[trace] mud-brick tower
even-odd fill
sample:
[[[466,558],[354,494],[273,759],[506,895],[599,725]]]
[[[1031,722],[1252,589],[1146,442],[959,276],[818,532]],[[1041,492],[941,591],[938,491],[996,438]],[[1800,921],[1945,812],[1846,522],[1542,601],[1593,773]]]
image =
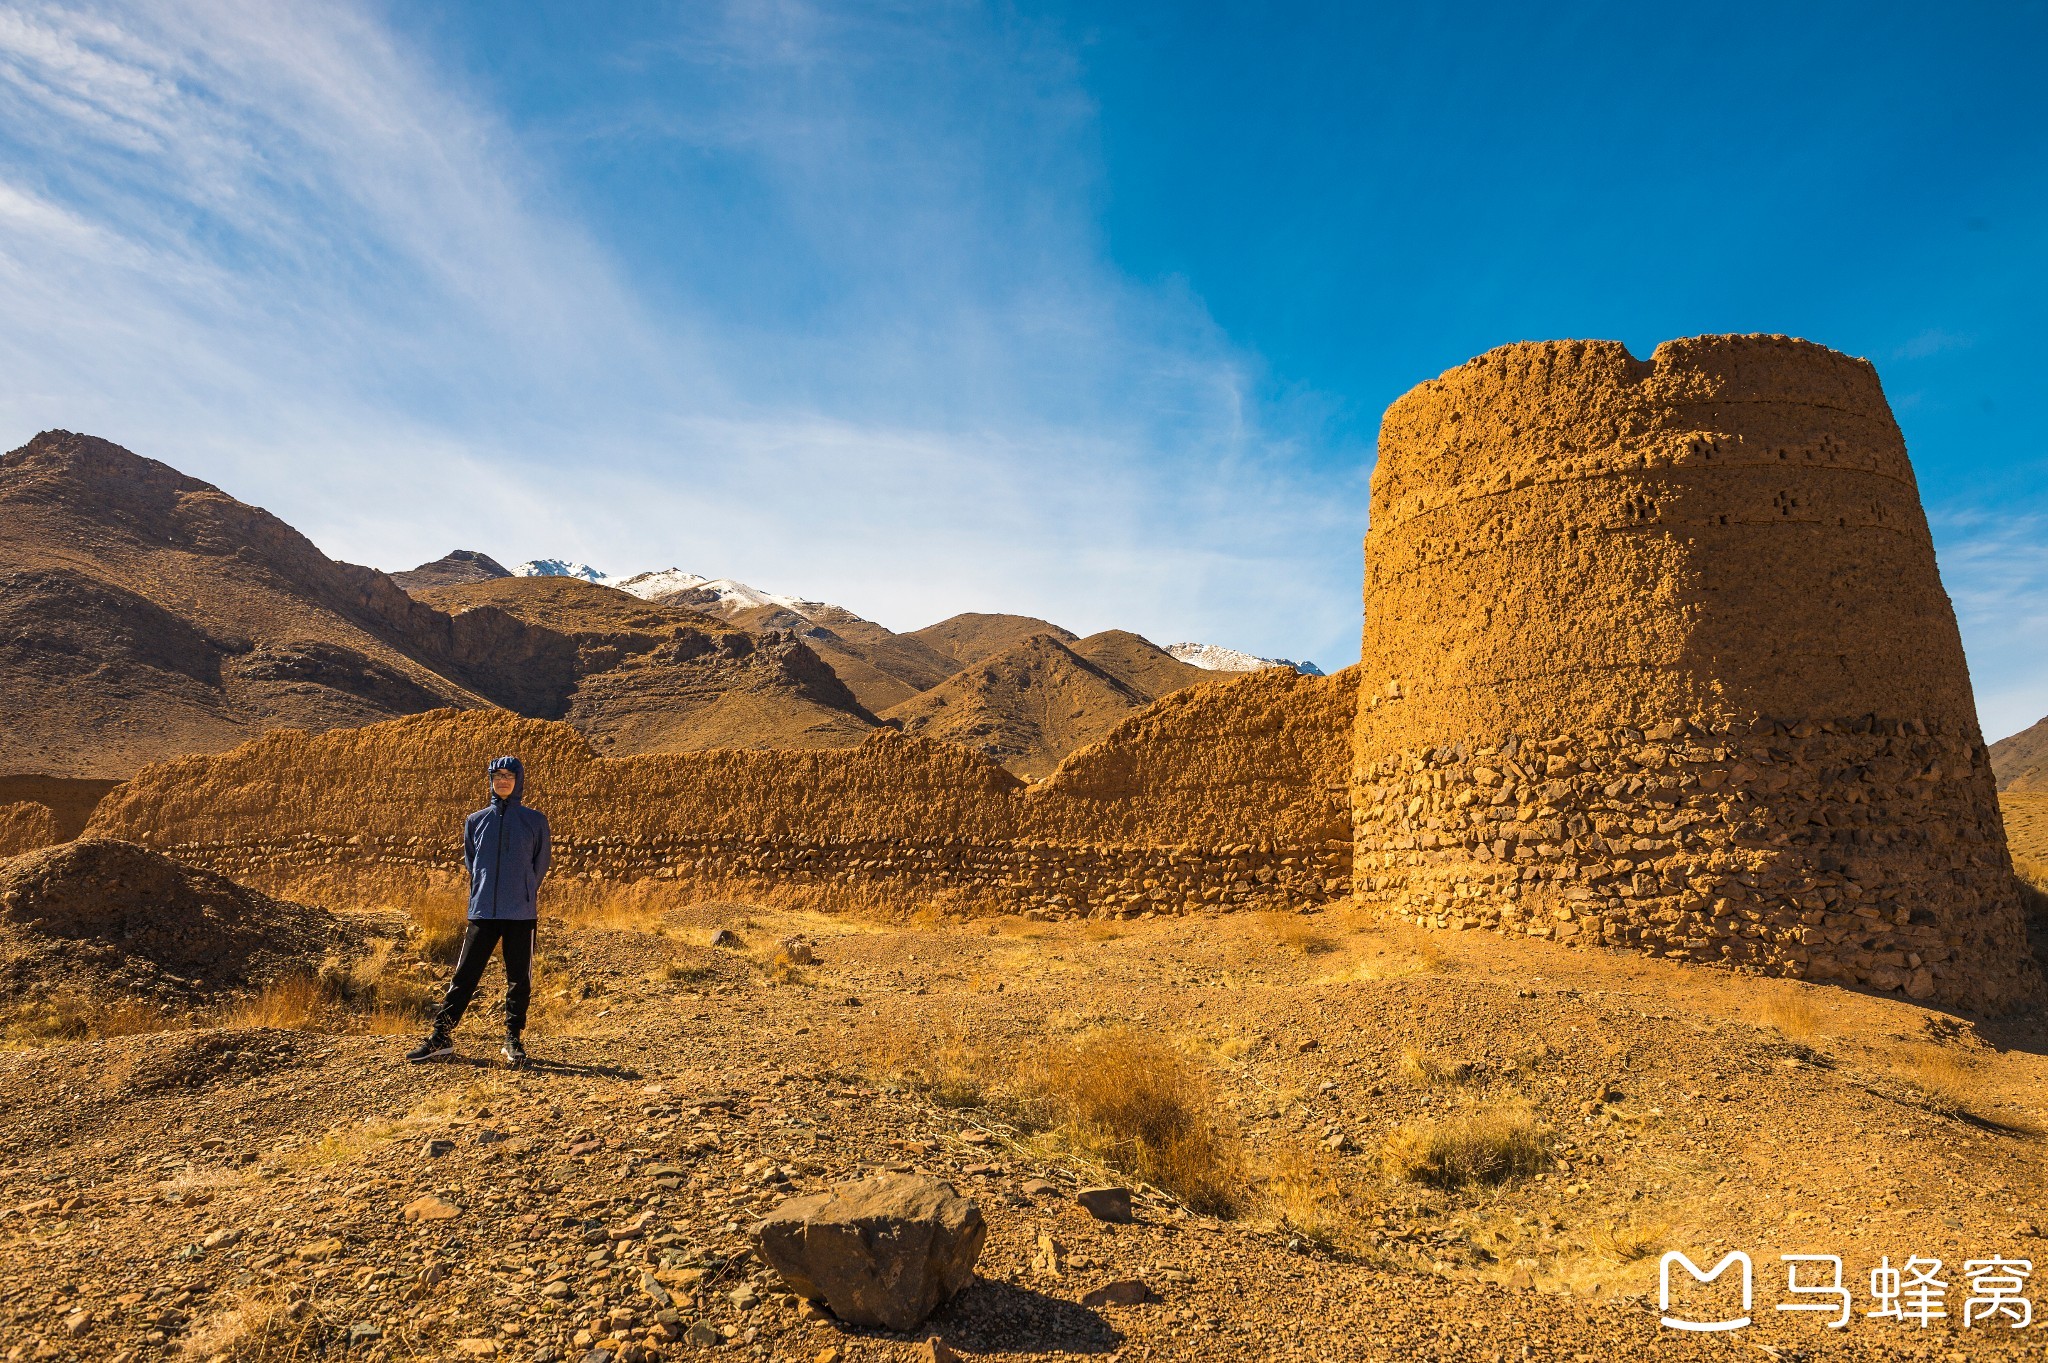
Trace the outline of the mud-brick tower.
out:
[[[1408,392],[1385,414],[1372,490],[1353,798],[1358,894],[1439,926],[1483,927],[1884,989],[1953,1005],[2002,1010],[2038,991],[1962,650],[1903,442],[1871,364],[1809,343],[1777,336],[1706,336],[1665,343],[1644,363],[1616,342],[1519,343],[1491,351]]]

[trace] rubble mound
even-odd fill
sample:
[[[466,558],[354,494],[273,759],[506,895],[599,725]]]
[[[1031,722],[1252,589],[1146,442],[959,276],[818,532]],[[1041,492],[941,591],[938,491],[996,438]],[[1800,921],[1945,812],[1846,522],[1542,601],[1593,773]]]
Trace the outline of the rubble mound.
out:
[[[70,991],[188,1002],[247,989],[318,962],[326,953],[344,945],[349,933],[326,910],[277,899],[126,841],[86,837],[0,862],[0,996],[28,994],[59,986]]]

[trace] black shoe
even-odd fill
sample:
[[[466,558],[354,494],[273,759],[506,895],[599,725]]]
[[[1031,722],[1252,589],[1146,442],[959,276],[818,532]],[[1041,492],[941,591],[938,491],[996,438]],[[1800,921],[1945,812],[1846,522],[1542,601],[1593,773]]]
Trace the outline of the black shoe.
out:
[[[407,1061],[416,1063],[437,1059],[455,1054],[455,1049],[450,1038],[444,1033],[437,1030],[418,1046],[404,1056]]]
[[[528,1056],[521,1039],[518,1035],[507,1035],[502,1047],[502,1054],[507,1064],[515,1068],[523,1068],[528,1062]]]

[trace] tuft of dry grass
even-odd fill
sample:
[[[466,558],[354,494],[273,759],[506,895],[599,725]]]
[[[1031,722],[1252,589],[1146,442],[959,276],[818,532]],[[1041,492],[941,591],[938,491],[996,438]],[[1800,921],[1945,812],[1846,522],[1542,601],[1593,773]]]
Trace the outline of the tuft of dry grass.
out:
[[[1029,1106],[1073,1144],[1112,1166],[1171,1192],[1198,1211],[1235,1216],[1245,1207],[1247,1174],[1242,1144],[1217,1103],[1207,1075],[1191,1058],[1154,1033],[1116,1025],[1047,1043],[1028,1059],[1020,1076]]]
[[[1940,1045],[1916,1047],[1894,1062],[1894,1073],[1913,1090],[1924,1107],[1942,1116],[1981,1123],[2033,1134],[2032,1124],[1994,1115],[2000,1106],[1995,1083],[1978,1063]]]
[[[1282,947],[1305,956],[1322,955],[1337,951],[1338,945],[1336,938],[1318,924],[1300,914],[1283,911],[1265,911],[1255,915],[1254,920],[1262,931]]]
[[[1355,1228],[1355,1219],[1349,1215],[1344,1187],[1299,1147],[1288,1143],[1263,1152],[1255,1184],[1260,1197],[1262,1213],[1279,1232],[1295,1234],[1323,1248],[1342,1247]]]
[[[859,1036],[848,1059],[854,1068],[903,1082],[941,1106],[958,1109],[980,1108],[987,1099],[989,1087],[1005,1069],[1001,1056],[993,1047],[983,1044],[957,1021],[936,1027],[915,1026],[900,1022],[872,1027]]]
[[[1589,1252],[1620,1263],[1629,1263],[1660,1252],[1669,1233],[1668,1228],[1660,1223],[1647,1223],[1628,1219],[1614,1221],[1605,1226],[1592,1228],[1581,1234],[1581,1242]]]
[[[295,973],[278,979],[256,994],[233,1006],[222,1020],[226,1026],[309,1030],[328,1021],[334,1010],[334,1001],[317,976],[304,973]]]
[[[1382,1170],[1389,1179],[1451,1189],[1477,1184],[1495,1184],[1543,1170],[1549,1163],[1548,1139],[1528,1105],[1520,1101],[1484,1104],[1443,1119],[1411,1121],[1386,1137],[1380,1152]]]
[[[1821,1035],[1823,1028],[1822,1013],[1806,989],[1774,992],[1763,1002],[1760,1012],[1762,1024],[1772,1028],[1790,1040],[1805,1041],[1814,1039]]]
[[[423,958],[444,965],[452,966],[457,959],[466,928],[466,903],[444,897],[410,899],[401,906],[410,922],[409,941],[414,951]]]
[[[1078,932],[1083,939],[1100,943],[1116,940],[1125,935],[1124,930],[1114,920],[1101,920],[1089,919],[1080,921]]]
[[[173,1029],[186,1025],[186,1019],[179,1013],[136,1000],[99,1001],[80,993],[62,993],[49,997],[19,1002],[0,1012],[0,1042],[31,1045],[62,1041],[136,1035]]]
[[[982,1040],[958,1024],[939,1028],[898,1024],[866,1028],[839,1058],[852,1069],[904,1082],[943,1107],[992,1109],[1020,1126],[1049,1136],[1053,1143],[1172,1193],[1199,1211],[1236,1216],[1248,1207],[1248,1174],[1242,1144],[1214,1095],[1207,1073],[1196,1061],[1159,1036],[1127,1026],[1102,1027],[1024,1048]]]
[[[1466,1082],[1472,1076],[1472,1068],[1468,1063],[1460,1061],[1445,1061],[1429,1055],[1416,1046],[1404,1047],[1397,1063],[1397,1072],[1409,1083],[1424,1087],[1450,1087]]]
[[[2048,932],[2048,863],[2015,857],[2014,866],[2023,912],[2031,927],[2038,931]]]

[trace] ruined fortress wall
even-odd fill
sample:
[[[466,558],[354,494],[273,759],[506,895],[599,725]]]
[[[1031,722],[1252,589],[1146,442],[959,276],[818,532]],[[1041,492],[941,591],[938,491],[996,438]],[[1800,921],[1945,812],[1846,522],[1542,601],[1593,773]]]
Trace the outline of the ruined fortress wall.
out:
[[[1409,392],[1386,413],[1372,492],[1353,800],[1358,891],[1436,925],[1480,926],[1889,989],[1956,1004],[2001,1007],[2036,989],[1959,638],[1900,434],[1868,363],[1783,337],[1704,337],[1665,343],[1644,363],[1613,342],[1522,343],[1492,351]]]
[[[187,861],[282,889],[340,867],[457,868],[461,818],[484,801],[482,770],[492,756],[515,751],[529,767],[529,800],[551,817],[560,874],[606,880],[668,879],[840,885],[919,899],[946,892],[987,907],[1037,908],[1058,914],[1180,912],[1207,905],[1302,905],[1348,894],[1350,849],[1344,818],[1354,677],[1310,678],[1273,671],[1181,691],[1067,760],[1055,777],[1032,787],[965,749],[882,731],[854,750],[729,751],[602,758],[569,726],[491,711],[440,711],[321,735],[282,730],[222,754],[183,758],[148,768],[102,802],[89,832],[143,842]]]

